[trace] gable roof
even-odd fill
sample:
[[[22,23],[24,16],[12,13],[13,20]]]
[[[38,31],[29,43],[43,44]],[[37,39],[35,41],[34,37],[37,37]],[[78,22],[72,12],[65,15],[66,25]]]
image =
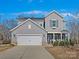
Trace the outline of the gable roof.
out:
[[[43,17],[20,17],[16,19],[36,19],[43,20],[45,18]]]
[[[68,33],[70,32],[66,29],[62,29],[64,30],[61,30],[61,32],[68,32]]]
[[[20,21],[24,21],[28,19],[32,19],[34,21],[38,21],[36,20],[40,21],[44,21],[45,18],[41,18],[29,17],[20,17],[22,18],[17,18],[19,22]]]
[[[60,13],[54,10],[52,11],[45,16],[45,18],[49,16],[50,14],[54,13],[58,15],[62,18],[64,18]]]
[[[29,18],[30,19],[28,19],[14,28],[10,30],[11,32],[15,30],[19,27],[26,23],[27,21],[31,21],[32,22],[36,25],[43,30],[47,32],[45,29],[40,26],[35,22]]]

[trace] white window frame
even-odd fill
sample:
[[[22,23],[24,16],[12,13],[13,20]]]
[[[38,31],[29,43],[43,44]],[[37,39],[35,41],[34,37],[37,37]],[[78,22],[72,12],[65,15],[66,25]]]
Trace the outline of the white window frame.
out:
[[[56,21],[56,23],[59,23],[57,21],[56,19],[51,19],[51,21]],[[56,26],[51,26],[51,23],[50,26],[54,29],[58,27]],[[56,24],[56,25],[57,25],[58,24]]]

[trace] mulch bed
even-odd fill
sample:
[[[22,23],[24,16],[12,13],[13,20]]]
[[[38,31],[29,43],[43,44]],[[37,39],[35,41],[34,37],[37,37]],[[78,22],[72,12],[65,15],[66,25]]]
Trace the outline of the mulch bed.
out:
[[[3,51],[11,48],[15,46],[11,44],[1,44],[0,47],[0,52],[2,52]]]
[[[56,59],[79,59],[79,48],[71,48],[59,46],[55,46],[57,47],[45,47],[49,53],[50,52]]]

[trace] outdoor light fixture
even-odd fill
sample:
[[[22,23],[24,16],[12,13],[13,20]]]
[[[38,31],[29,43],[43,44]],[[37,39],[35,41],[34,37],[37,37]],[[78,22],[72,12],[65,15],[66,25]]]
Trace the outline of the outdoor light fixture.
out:
[[[28,25],[28,29],[31,29],[31,25]]]

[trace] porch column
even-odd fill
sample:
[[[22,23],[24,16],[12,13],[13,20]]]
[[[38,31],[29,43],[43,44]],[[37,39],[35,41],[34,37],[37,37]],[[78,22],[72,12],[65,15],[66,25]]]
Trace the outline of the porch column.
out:
[[[53,40],[55,40],[55,33],[53,33]]]
[[[69,32],[67,36],[68,40],[69,42],[70,36]]]
[[[52,38],[54,34],[52,32]],[[52,40],[53,42],[53,37]]]
[[[62,40],[62,32],[61,34],[61,42]]]

